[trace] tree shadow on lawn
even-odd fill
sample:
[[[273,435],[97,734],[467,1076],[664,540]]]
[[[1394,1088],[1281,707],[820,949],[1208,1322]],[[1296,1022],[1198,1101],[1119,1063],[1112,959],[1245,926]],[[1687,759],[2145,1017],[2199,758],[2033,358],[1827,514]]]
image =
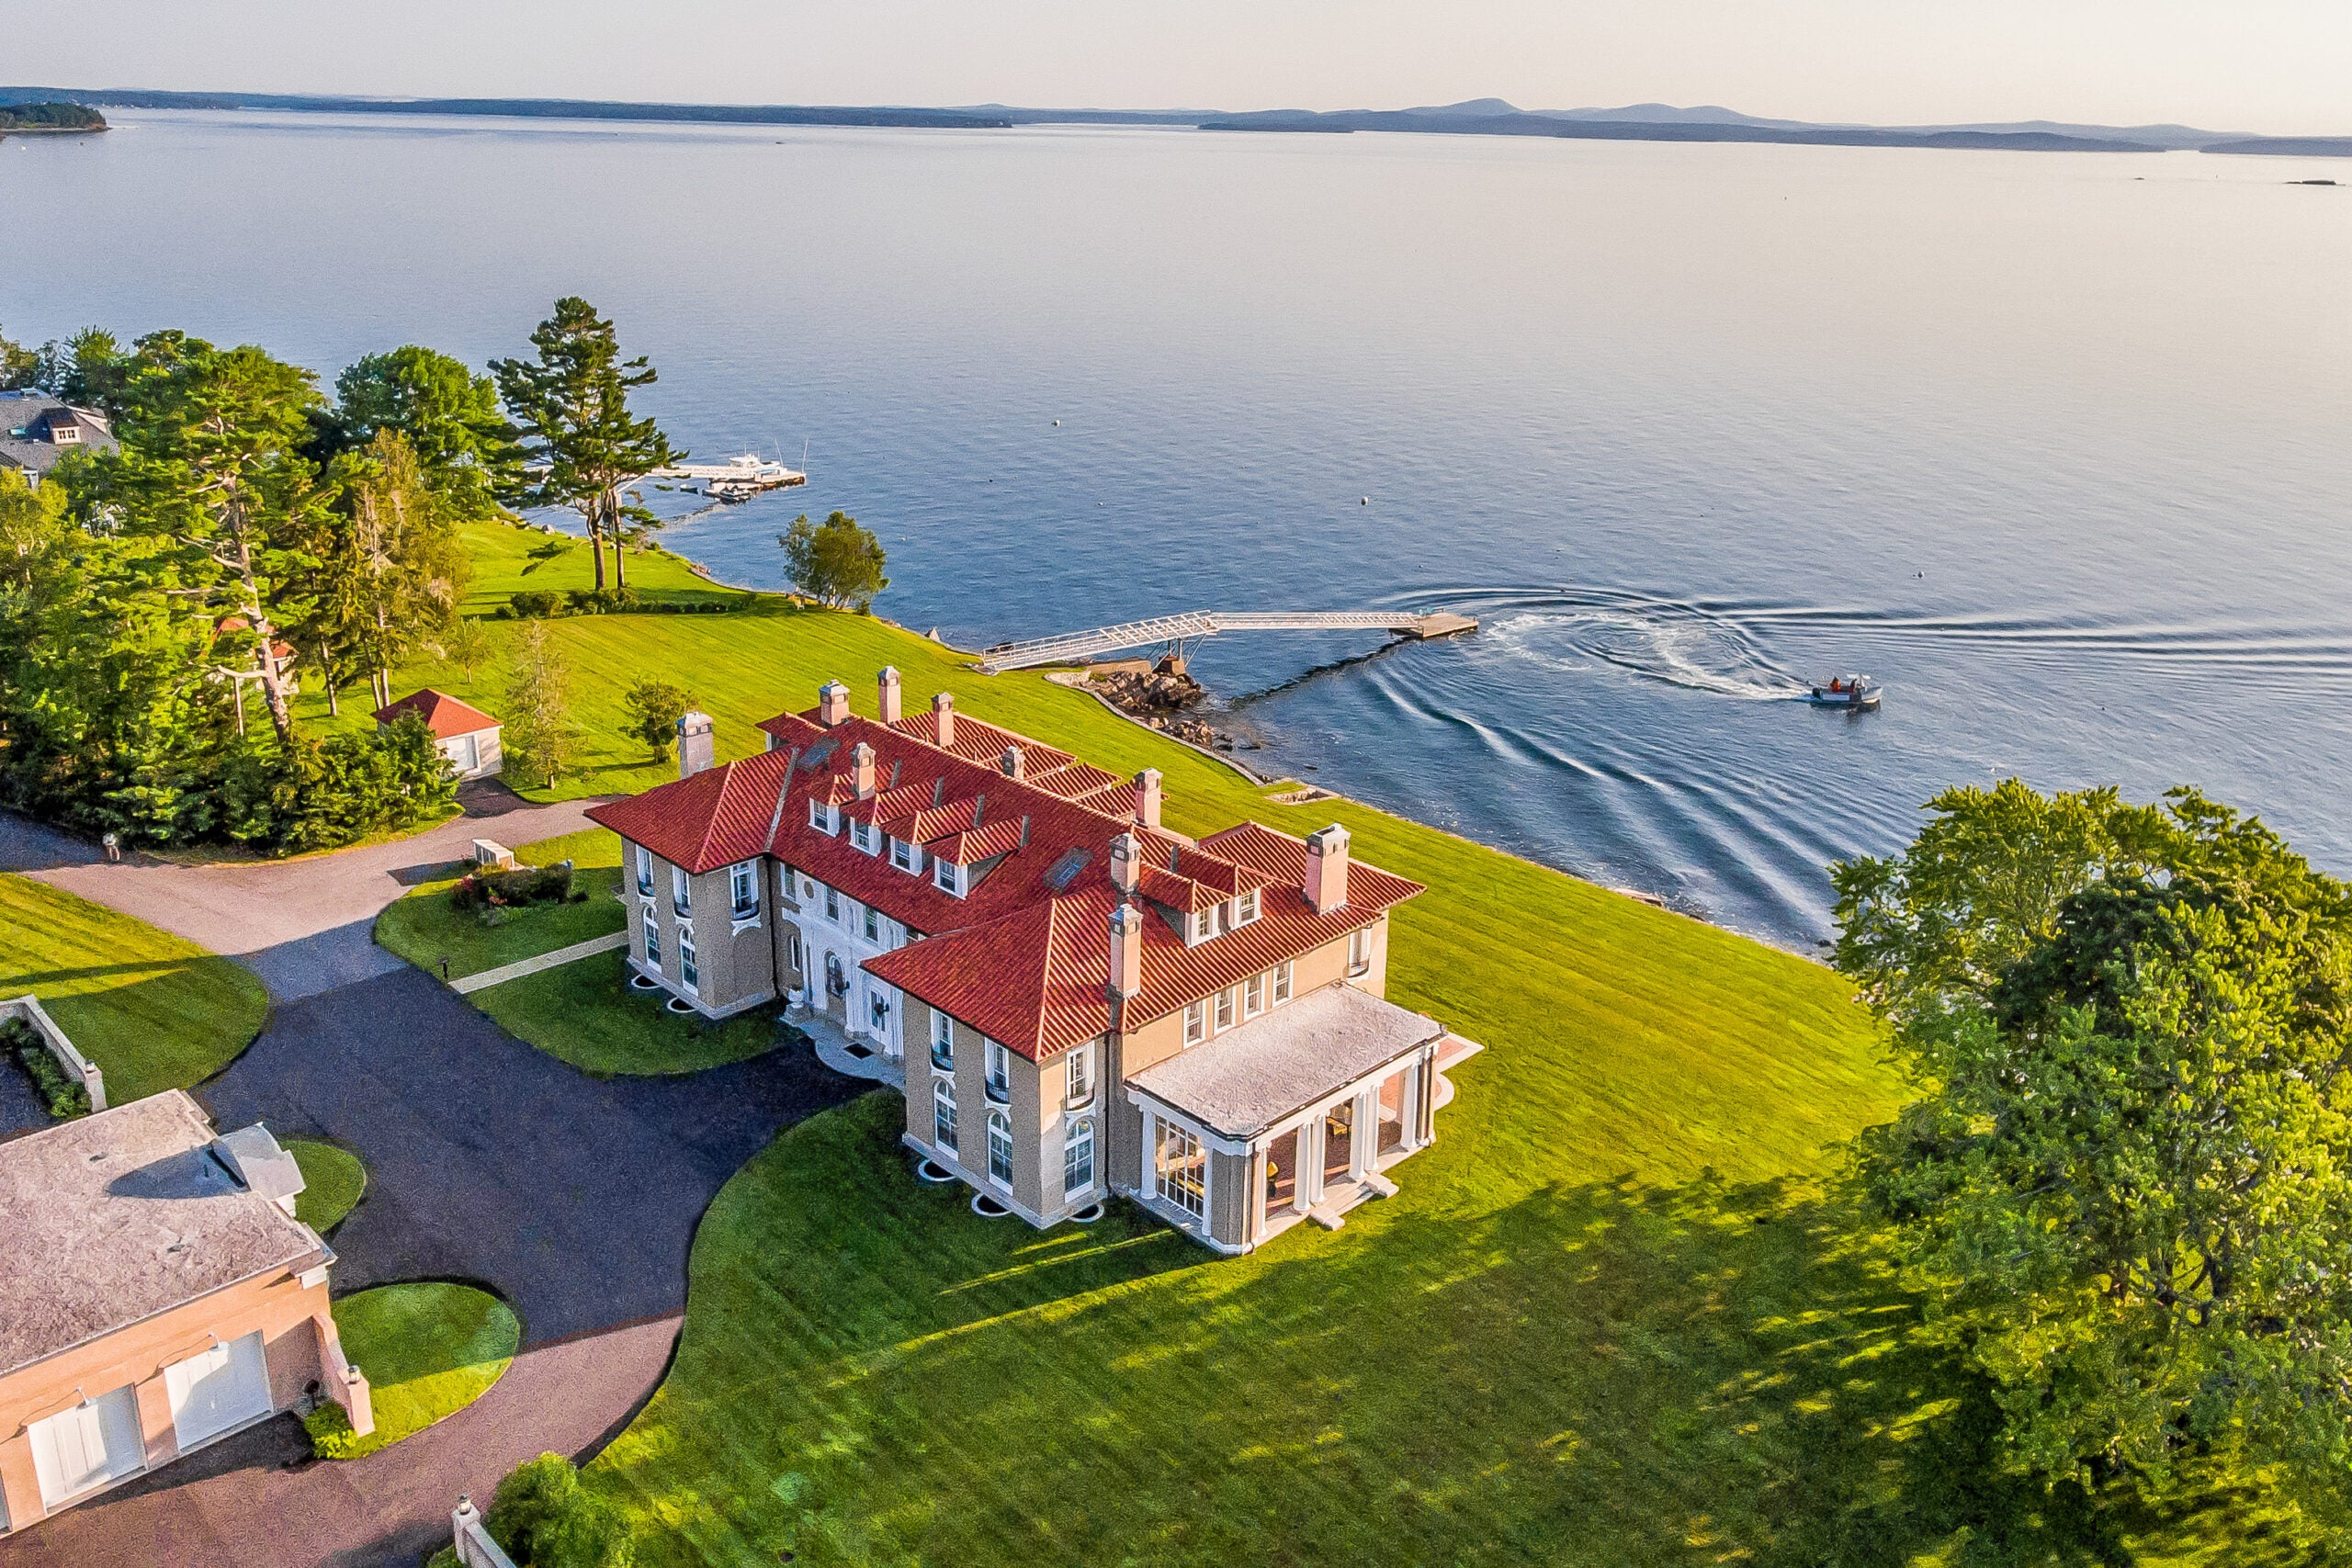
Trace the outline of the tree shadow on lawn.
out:
[[[2132,1503],[2003,1475],[1996,1464],[1996,1417],[1981,1384],[1912,1334],[1917,1320],[1878,1242],[1831,1200],[1785,1182],[1640,1190],[1623,1182],[1550,1186],[1484,1213],[1442,1213],[1406,1195],[1355,1213],[1338,1235],[1295,1230],[1249,1259],[1217,1260],[1125,1204],[1094,1227],[1044,1233],[970,1216],[962,1189],[919,1187],[894,1141],[899,1100],[881,1094],[787,1134],[720,1195],[697,1242],[687,1328],[671,1380],[596,1469],[650,1517],[645,1561],[948,1562],[1372,1562],[1860,1564],[2132,1563],[2140,1535],[2173,1540],[2223,1523],[2227,1562],[2304,1562],[2284,1537],[2266,1546],[2249,1500],[2209,1496],[2188,1530]]]

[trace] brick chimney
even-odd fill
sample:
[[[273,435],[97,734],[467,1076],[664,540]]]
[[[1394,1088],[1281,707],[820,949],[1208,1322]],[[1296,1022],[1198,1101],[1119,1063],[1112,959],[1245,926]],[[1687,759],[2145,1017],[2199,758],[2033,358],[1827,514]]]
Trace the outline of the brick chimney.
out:
[[[697,710],[690,710],[681,716],[676,724],[677,746],[680,778],[688,777],[715,766],[715,745],[713,736],[713,721],[709,716]]]
[[[1345,828],[1335,823],[1310,835],[1306,841],[1307,857],[1303,889],[1305,897],[1317,913],[1329,913],[1345,907],[1349,899],[1350,837]]]
[[[1110,944],[1108,996],[1124,1001],[1137,995],[1142,988],[1142,949],[1143,914],[1134,906],[1123,901],[1112,911],[1109,921]]]
[[[828,728],[840,725],[850,717],[848,687],[837,681],[831,681],[820,686],[818,722]]]
[[[1008,777],[1017,782],[1024,779],[1025,759],[1021,748],[1015,745],[1009,745],[1001,756],[1000,762],[1001,771]]]
[[[1136,775],[1134,818],[1138,825],[1157,829],[1161,825],[1162,775],[1158,769],[1145,769]]]
[[[955,714],[952,694],[944,691],[935,694],[932,705],[934,723],[934,742],[942,749],[953,748],[955,737]]]
[[[1141,846],[1133,834],[1122,832],[1112,840],[1109,852],[1109,870],[1112,883],[1123,895],[1133,893],[1138,885],[1141,863]]]
[[[853,749],[851,773],[855,794],[860,800],[871,799],[876,792],[876,756],[870,745],[861,741]],[[1344,862],[1341,874],[1344,880]]]
[[[901,718],[901,678],[895,667],[886,667],[879,671],[876,716],[877,721],[885,725],[895,725]]]

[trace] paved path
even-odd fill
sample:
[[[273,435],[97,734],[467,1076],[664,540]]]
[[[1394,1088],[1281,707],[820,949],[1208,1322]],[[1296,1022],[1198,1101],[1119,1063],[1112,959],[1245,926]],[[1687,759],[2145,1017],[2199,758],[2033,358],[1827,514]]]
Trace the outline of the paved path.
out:
[[[365,943],[374,912],[483,830],[466,819],[405,841],[289,863],[195,868],[96,864],[70,840],[0,816],[0,866],[46,865],[37,875],[216,947],[259,930],[237,953],[264,976],[277,999],[267,1029],[227,1071],[196,1089],[223,1127],[264,1120],[278,1134],[324,1135],[356,1148],[370,1167],[368,1196],[334,1234],[336,1292],[420,1276],[481,1280],[511,1302],[524,1323],[526,1351],[492,1391],[458,1416],[361,1462],[300,1464],[305,1444],[290,1417],[266,1423],[0,1544],[0,1567],[143,1568],[164,1563],[244,1568],[410,1568],[446,1537],[446,1516],[459,1491],[485,1500],[507,1468],[537,1451],[591,1452],[619,1429],[659,1383],[684,1303],[686,1258],[694,1227],[719,1187],[781,1129],[866,1087],[827,1071],[806,1046],[684,1077],[595,1079],[514,1040],[441,983]],[[524,842],[578,826],[577,807],[549,807],[495,835]],[[243,918],[251,904],[269,911],[258,929]]]
[[[629,933],[623,930],[469,976],[458,977],[450,982],[450,988],[461,996],[603,953],[618,950],[628,944]]]
[[[295,860],[183,865],[141,854],[109,864],[90,846],[11,814],[0,813],[0,868],[28,870],[39,879],[164,928],[217,953],[233,955],[259,975],[277,999],[294,999],[405,966],[402,960],[372,943],[372,923],[383,908],[454,861],[468,859],[472,840],[491,836],[510,846],[585,829],[587,800],[533,807],[503,791],[469,795],[468,814],[408,839]]]

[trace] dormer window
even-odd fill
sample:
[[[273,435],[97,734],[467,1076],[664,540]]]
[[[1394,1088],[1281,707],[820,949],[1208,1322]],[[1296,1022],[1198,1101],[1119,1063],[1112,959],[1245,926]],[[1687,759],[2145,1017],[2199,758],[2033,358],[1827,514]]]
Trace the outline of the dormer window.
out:
[[[833,808],[822,801],[812,797],[808,803],[808,818],[810,827],[830,835],[836,831],[833,818]]]
[[[956,863],[943,859],[934,862],[934,882],[939,888],[959,897],[963,897],[965,892],[964,876],[965,868]]]
[[[920,852],[914,844],[907,840],[892,838],[890,841],[890,856],[892,864],[898,869],[912,874],[920,872]]]
[[[852,843],[862,852],[871,854],[876,853],[878,849],[876,831],[871,821],[863,819],[853,819],[850,833]]]
[[[1253,923],[1261,917],[1261,895],[1258,889],[1250,889],[1239,895],[1233,902],[1234,916],[1232,924],[1237,928]]]
[[[1213,907],[1193,913],[1190,917],[1188,945],[1196,945],[1211,939],[1217,934],[1217,919],[1221,907]]]

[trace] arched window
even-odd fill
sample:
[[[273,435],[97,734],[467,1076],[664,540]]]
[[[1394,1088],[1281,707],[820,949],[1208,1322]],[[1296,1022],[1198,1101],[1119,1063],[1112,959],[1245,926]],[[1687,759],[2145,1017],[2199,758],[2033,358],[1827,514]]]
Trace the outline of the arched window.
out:
[[[1094,1134],[1091,1121],[1080,1120],[1071,1123],[1065,1136],[1064,1154],[1065,1197],[1075,1196],[1091,1188],[1094,1181]]]
[[[1010,1120],[1003,1111],[991,1111],[988,1118],[987,1132],[989,1175],[992,1180],[1008,1187],[1012,1183],[1014,1149]]]
[[[956,1123],[956,1106],[952,1081],[943,1078],[934,1080],[934,1145],[953,1156],[957,1148]]]

